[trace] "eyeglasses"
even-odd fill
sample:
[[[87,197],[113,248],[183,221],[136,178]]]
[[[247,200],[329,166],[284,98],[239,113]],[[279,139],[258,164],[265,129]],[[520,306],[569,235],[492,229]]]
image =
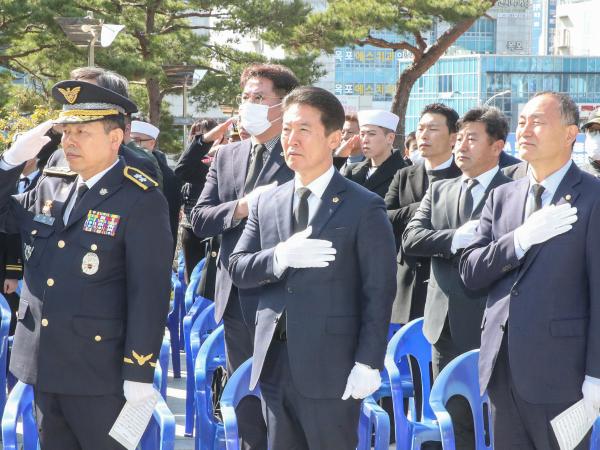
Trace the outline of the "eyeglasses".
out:
[[[149,138],[132,138],[132,141],[137,144],[139,145],[144,142],[152,141],[155,139]]]
[[[251,95],[253,94],[243,94],[236,96],[236,102],[239,106],[244,103],[263,104],[264,101],[268,99],[274,99],[281,100],[281,97],[271,96],[264,96],[261,94]]]

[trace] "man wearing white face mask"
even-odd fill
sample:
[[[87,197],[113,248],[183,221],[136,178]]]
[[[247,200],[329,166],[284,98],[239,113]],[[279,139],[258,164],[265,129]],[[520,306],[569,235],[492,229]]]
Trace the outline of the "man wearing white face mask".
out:
[[[285,164],[280,139],[282,128],[282,98],[299,84],[294,74],[286,67],[269,64],[257,64],[247,67],[242,74],[240,82],[242,93],[239,97],[240,126],[251,134],[251,138],[222,146],[217,153],[209,171],[203,190],[191,214],[191,220],[194,233],[201,238],[222,235],[222,240],[218,259],[215,292],[215,315],[217,322],[223,319],[227,354],[227,368],[229,375],[253,354],[254,327],[258,298],[255,290],[239,289],[233,285],[228,272],[229,258],[241,235],[250,209],[260,193],[291,180],[294,174]],[[238,424],[243,449],[266,449],[266,428],[261,418],[260,402],[255,398],[246,398],[237,408]],[[220,140],[232,122],[228,121],[196,139],[207,145]]]
[[[588,161],[582,168],[589,173],[599,178],[600,178],[600,111],[596,110],[590,117],[588,121],[583,125],[582,129],[585,133],[585,142],[584,146]]]

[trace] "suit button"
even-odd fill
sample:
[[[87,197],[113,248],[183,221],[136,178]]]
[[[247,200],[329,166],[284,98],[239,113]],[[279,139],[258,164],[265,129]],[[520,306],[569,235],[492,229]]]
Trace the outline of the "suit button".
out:
[[[52,287],[53,286],[55,282],[53,278],[49,278],[47,281],[47,285],[50,287]]]
[[[93,251],[95,251],[99,248],[98,247],[96,244],[92,244],[90,247],[90,249]]]
[[[293,289],[290,287],[288,287],[287,290],[287,292],[291,294],[293,293]]]
[[[421,262],[417,262],[416,265],[417,268],[419,268],[423,265],[422,264]]]
[[[216,251],[212,251],[211,254],[212,257],[216,257],[217,256],[217,252]]]
[[[517,296],[519,295],[519,291],[515,288],[514,287],[511,291],[511,293],[513,296]]]
[[[102,338],[100,335],[96,335],[94,338],[94,340],[97,342],[99,342],[103,339]]]
[[[63,248],[65,247],[65,242],[64,240],[60,240],[59,242],[58,240],[57,246],[62,249]]]
[[[31,235],[37,235],[38,232],[37,229],[35,229],[31,231]]]
[[[49,323],[47,319],[45,318],[41,320],[41,324],[43,327],[47,327]]]

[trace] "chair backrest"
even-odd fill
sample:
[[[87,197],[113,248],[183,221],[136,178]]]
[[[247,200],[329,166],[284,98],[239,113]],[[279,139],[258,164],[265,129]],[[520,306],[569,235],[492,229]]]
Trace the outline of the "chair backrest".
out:
[[[190,279],[187,287],[185,293],[185,311],[188,312],[194,303],[196,296],[197,289],[201,279],[202,271],[203,267],[205,263],[205,257],[197,263],[190,275]]]
[[[196,359],[194,372],[195,382],[196,413],[197,421],[196,436],[202,442],[195,448],[212,448],[214,441],[218,424],[214,414],[212,389],[213,377],[214,372],[220,367],[225,367],[226,363],[224,333],[223,325],[219,325],[208,337],[201,346]]]
[[[36,424],[33,409],[33,387],[19,381],[13,388],[8,398],[2,419],[2,437],[4,450],[19,450],[21,447],[24,450],[37,450],[38,446],[38,437]],[[17,424],[20,417],[23,421],[23,447],[19,446],[17,434]]]
[[[422,413],[423,419],[436,420],[429,403],[429,399],[431,388],[430,366],[431,362],[431,346],[424,336],[422,331],[423,321],[423,317],[412,321],[402,327],[391,339],[388,345],[384,363],[391,379],[395,378],[401,380],[403,370],[401,370],[402,365],[406,363],[408,355],[414,357],[418,363],[421,380],[422,404]]]
[[[8,337],[12,313],[8,303],[3,295],[0,293],[0,417],[2,415],[7,398],[7,364],[9,341],[9,337]]]
[[[190,333],[191,354],[194,362],[195,361],[201,346],[211,333],[216,329],[218,325],[215,320],[214,315],[214,311],[215,307],[212,301],[208,306],[202,310],[192,325]]]
[[[478,366],[479,350],[472,350],[457,357],[444,368],[436,379],[430,394],[430,403],[441,425],[446,409],[445,405],[450,398],[456,395],[464,397],[468,402],[472,411],[474,422],[476,449],[493,449],[490,405],[487,392],[481,397],[478,374]]]
[[[185,284],[185,275],[184,277],[185,269],[185,262],[183,252],[181,250],[178,256],[177,275],[179,279],[182,284]]]
[[[164,399],[166,399],[166,394],[168,379],[168,374],[170,351],[170,342],[169,338],[165,336],[163,339],[159,356],[158,364],[155,369],[155,371],[153,383],[155,387],[161,394]]]

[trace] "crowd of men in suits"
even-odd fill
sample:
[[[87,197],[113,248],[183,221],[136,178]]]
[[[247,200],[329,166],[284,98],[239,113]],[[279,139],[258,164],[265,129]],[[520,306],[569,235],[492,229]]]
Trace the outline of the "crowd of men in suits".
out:
[[[284,66],[256,63],[242,73],[237,139],[228,138],[234,121],[198,123],[173,172],[157,148],[159,128],[130,118],[137,108],[128,97],[126,79],[102,69],[79,68],[53,89],[53,97],[64,106],[59,118],[20,135],[0,161],[0,229],[15,246],[6,246],[3,291],[14,302],[16,331],[10,371],[35,387],[37,417],[43,449],[121,448],[106,435],[125,400],[138,403],[152,395],[151,379],[166,315],[170,267],[180,227],[187,273],[205,256],[200,293],[215,302],[215,319],[224,323],[228,375],[252,356],[251,388],[260,384],[263,400],[247,397],[236,410],[243,449],[355,449],[360,402],[379,388],[388,335],[415,318],[424,317],[423,332],[432,347],[432,372],[434,380],[449,362],[468,350],[480,348],[479,371],[481,391],[487,390],[491,399],[495,449],[558,449],[549,420],[583,397],[587,412],[597,415],[600,408],[600,342],[592,330],[600,315],[597,244],[600,215],[600,115],[584,124],[589,164],[580,170],[571,158],[579,123],[577,106],[567,95],[544,91],[532,98],[520,112],[516,134],[521,161],[503,152],[509,129],[507,118],[496,108],[477,106],[462,115],[440,102],[426,106],[416,130],[408,135],[403,149],[394,149],[399,116],[377,109],[347,115],[336,96],[317,87],[301,87],[295,75]],[[458,397],[448,401],[458,449],[474,448],[473,425],[468,404]],[[21,300],[14,296],[23,261],[25,268]]]

